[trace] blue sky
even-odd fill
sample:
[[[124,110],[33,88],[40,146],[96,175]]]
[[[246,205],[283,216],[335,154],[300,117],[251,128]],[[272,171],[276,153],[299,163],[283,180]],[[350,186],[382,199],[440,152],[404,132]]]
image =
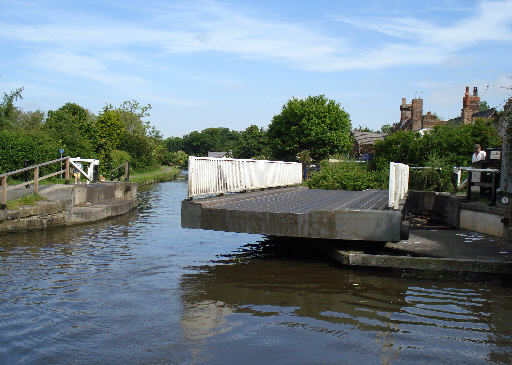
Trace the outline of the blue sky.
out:
[[[0,93],[24,86],[24,100],[18,104],[25,110],[54,110],[69,101],[78,103],[97,114],[106,103],[118,105],[126,99],[152,105],[151,122],[166,136],[181,136],[194,130],[221,126],[241,131],[251,124],[266,127],[289,98],[323,94],[337,101],[350,114],[353,126],[364,125],[375,129],[399,119],[401,98],[423,97],[424,112],[431,111],[446,119],[459,115],[465,86],[478,86],[480,95],[492,106],[500,106],[511,92],[503,87],[512,85],[512,0],[508,1],[418,1],[264,1],[254,2],[232,1],[19,1],[3,0],[0,6]]]

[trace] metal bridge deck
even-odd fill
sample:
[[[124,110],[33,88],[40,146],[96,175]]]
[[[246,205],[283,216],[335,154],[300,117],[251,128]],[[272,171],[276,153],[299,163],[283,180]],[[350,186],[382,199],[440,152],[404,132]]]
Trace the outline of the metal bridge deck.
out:
[[[301,187],[281,188],[182,201],[182,226],[184,227],[281,236],[382,241],[400,241],[401,211],[388,209],[388,190],[343,191],[310,189]]]
[[[219,200],[209,205],[219,209],[262,212],[303,214],[316,210],[332,211],[337,210],[387,210],[388,192],[384,190],[348,191],[324,190],[297,188],[288,188],[282,189],[269,190],[262,194],[251,195],[251,193],[241,194],[235,195],[236,199],[227,201]]]

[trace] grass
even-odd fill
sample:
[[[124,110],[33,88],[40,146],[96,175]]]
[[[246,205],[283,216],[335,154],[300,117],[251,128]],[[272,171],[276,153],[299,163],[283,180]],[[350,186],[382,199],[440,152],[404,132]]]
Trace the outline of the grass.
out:
[[[167,181],[171,181],[175,180],[178,175],[180,171],[178,168],[165,166],[161,166],[160,168],[150,171],[146,171],[138,173],[137,172],[131,173],[130,177],[130,181],[137,182],[140,186],[154,183]]]
[[[38,201],[46,200],[46,198],[38,194],[28,194],[17,199],[13,200],[7,202],[7,209],[9,210],[13,210],[17,209],[22,206],[32,206],[36,205]]]

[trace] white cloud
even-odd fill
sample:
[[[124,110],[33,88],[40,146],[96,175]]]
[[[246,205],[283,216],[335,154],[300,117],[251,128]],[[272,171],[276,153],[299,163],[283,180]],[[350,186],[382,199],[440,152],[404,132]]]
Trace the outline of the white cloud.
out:
[[[412,18],[391,19],[381,18],[338,18],[342,23],[383,34],[385,38],[370,46],[356,34],[352,38],[328,36],[306,24],[272,20],[259,16],[251,16],[241,11],[232,10],[213,2],[202,2],[185,7],[159,5],[155,8],[149,8],[148,14],[158,14],[153,23],[126,21],[80,14],[80,18],[72,15],[55,17],[68,20],[27,25],[21,22],[0,21],[0,38],[11,39],[46,48],[53,52],[72,54],[70,69],[62,68],[63,72],[73,71],[82,67],[84,75],[98,81],[97,76],[108,74],[103,67],[107,62],[91,63],[87,58],[93,59],[108,51],[129,54],[136,48],[150,48],[159,54],[187,54],[205,52],[227,53],[243,58],[281,64],[293,69],[328,72],[363,69],[376,69],[404,65],[434,64],[443,62],[464,48],[495,41],[502,42],[512,42],[512,0],[496,2],[483,2],[467,17],[448,25],[436,24],[435,19],[429,22]],[[142,13],[141,19],[149,18]],[[125,61],[136,58],[128,56]]]

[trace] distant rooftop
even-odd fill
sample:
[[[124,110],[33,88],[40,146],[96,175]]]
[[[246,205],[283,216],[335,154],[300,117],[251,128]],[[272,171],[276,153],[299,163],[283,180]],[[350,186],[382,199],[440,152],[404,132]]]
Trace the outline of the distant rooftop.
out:
[[[222,158],[227,156],[228,154],[228,152],[222,152],[208,151],[208,157],[217,158]]]
[[[384,139],[387,135],[386,133],[365,132],[361,131],[351,131],[352,135],[356,141],[359,145],[373,145],[375,141]]]

